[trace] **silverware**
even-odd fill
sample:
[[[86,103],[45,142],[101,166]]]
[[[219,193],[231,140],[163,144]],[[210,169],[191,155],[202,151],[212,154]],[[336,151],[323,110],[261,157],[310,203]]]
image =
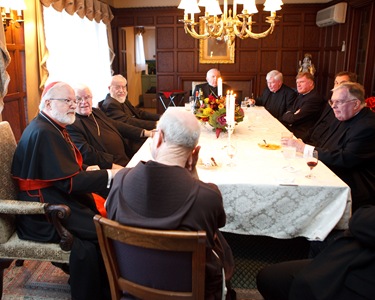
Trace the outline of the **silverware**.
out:
[[[212,163],[213,162],[215,166],[218,166],[214,158],[212,156],[211,159]]]

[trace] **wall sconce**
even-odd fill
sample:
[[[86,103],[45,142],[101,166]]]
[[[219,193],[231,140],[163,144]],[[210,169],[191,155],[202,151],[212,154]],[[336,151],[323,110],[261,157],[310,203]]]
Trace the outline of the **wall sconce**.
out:
[[[18,28],[20,27],[20,22],[23,22],[23,10],[26,9],[25,1],[23,0],[0,0],[1,15],[3,23],[4,28],[5,32],[11,24],[15,24],[15,27]]]

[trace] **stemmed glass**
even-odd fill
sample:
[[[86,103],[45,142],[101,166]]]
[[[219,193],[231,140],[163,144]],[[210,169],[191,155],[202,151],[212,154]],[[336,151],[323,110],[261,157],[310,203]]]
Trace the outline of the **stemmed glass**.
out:
[[[283,169],[289,172],[294,172],[295,170],[295,168],[291,165],[291,161],[295,159],[296,155],[296,148],[294,147],[283,147],[283,151],[282,149],[283,155],[284,157],[287,162],[287,165],[283,167]]]
[[[317,150],[313,150],[313,151],[306,154],[305,157],[306,162],[310,169],[309,174],[305,176],[306,178],[311,179],[316,177],[312,174],[313,167],[314,168],[318,163],[318,152]]]
[[[237,153],[237,149],[235,145],[236,144],[231,143],[229,144],[225,147],[225,149],[227,154],[230,160],[229,161],[227,165],[230,166],[234,166],[233,157],[234,159],[235,154]]]

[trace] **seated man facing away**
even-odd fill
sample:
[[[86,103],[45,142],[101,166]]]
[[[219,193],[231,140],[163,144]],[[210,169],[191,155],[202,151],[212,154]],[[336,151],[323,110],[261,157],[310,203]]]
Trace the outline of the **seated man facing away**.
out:
[[[127,98],[127,80],[121,75],[114,75],[111,80],[109,87],[109,93],[103,101],[99,102],[99,106],[105,113],[109,117],[116,120],[135,126],[139,127],[143,129],[151,130],[156,127],[156,121],[159,121],[160,115],[142,110],[133,106]]]
[[[302,138],[316,122],[324,109],[325,101],[315,88],[314,77],[308,72],[296,74],[296,82],[298,95],[293,103],[281,117],[282,122],[297,138]]]
[[[221,74],[219,70],[214,68],[209,70],[206,74],[206,83],[196,85],[194,90],[192,96],[196,97],[198,92],[198,98],[199,96],[199,92],[202,91],[203,95],[204,98],[208,98],[210,94],[216,98],[219,98],[219,96],[225,95],[227,91],[231,89],[228,85],[224,84],[223,83],[222,95],[218,95],[218,80],[221,76]]]
[[[338,126],[339,122],[336,118],[331,107],[328,102],[327,102],[323,111],[320,117],[313,127],[309,129],[305,135],[301,137],[303,141],[309,144],[316,146],[323,144],[328,136],[329,128]],[[345,82],[357,82],[357,74],[345,71],[343,71],[336,74],[334,82],[334,88]]]
[[[286,112],[288,107],[292,106],[297,94],[294,90],[287,86],[283,82],[283,74],[276,70],[272,70],[266,75],[267,86],[264,90],[261,97],[254,99],[250,99],[250,103],[259,106],[263,106],[276,118],[280,120],[281,116]]]
[[[83,162],[88,165],[98,165],[101,169],[112,168],[117,165],[124,166],[128,163],[130,158],[135,154],[144,142],[146,137],[150,137],[153,132],[112,119],[106,116],[100,109],[92,107],[92,94],[89,88],[85,84],[75,88],[75,94],[77,102],[76,113],[76,118],[74,123],[66,127],[73,141],[83,156]]]
[[[350,221],[349,228],[341,237],[335,240],[322,252],[312,260],[306,260],[290,261],[268,266],[262,269],[257,276],[257,287],[265,300],[373,300],[375,295],[375,217],[375,206],[363,206],[354,213]]]
[[[226,219],[221,193],[216,185],[199,181],[195,167],[200,147],[197,145],[200,134],[200,125],[194,115],[186,111],[174,110],[167,110],[160,119],[152,144],[151,149],[153,160],[140,162],[132,169],[126,168],[119,172],[115,179],[113,186],[106,203],[108,218],[115,220],[123,224],[132,226],[165,230],[180,230],[195,231],[202,230],[206,232],[207,238],[206,274],[205,299],[221,299],[222,291],[222,265],[230,266],[225,269],[227,281],[231,278],[233,271],[233,259],[231,251],[219,229],[225,225]],[[211,250],[216,248],[218,238],[223,246],[217,253],[225,252],[225,261],[223,257],[218,258]]]
[[[19,187],[19,199],[32,202],[43,202],[53,204],[64,204],[71,208],[71,215],[63,224],[74,236],[70,259],[70,283],[72,299],[110,299],[108,280],[98,243],[93,217],[98,211],[94,201],[92,193],[108,194],[111,181],[119,169],[98,170],[98,167],[90,168],[82,164],[82,156],[78,150],[71,141],[65,127],[75,121],[76,100],[73,88],[63,82],[55,82],[48,85],[45,89],[39,106],[40,112],[25,129],[16,148],[12,164],[12,175]],[[17,234],[22,239],[43,242],[59,242],[58,235],[54,227],[44,216],[36,215],[20,215],[17,220]]]
[[[326,165],[351,188],[352,204],[352,210],[353,212],[363,205],[375,205],[375,141],[375,114],[366,106],[364,97],[365,93],[363,86],[357,83],[350,82],[346,82],[333,89],[333,93],[330,102],[329,102],[335,115],[339,122],[338,126],[331,127],[325,142],[316,147],[309,145],[298,139],[282,139],[282,144],[288,144],[297,148],[297,151],[303,153],[311,152],[314,148],[318,151],[319,159]]]

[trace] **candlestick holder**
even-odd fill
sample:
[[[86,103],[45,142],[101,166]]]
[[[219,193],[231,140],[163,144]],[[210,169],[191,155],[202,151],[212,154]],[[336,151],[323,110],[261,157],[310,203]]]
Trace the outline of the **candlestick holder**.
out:
[[[233,134],[234,130],[235,124],[227,124],[228,140],[228,145],[232,144],[231,143],[231,135]]]

